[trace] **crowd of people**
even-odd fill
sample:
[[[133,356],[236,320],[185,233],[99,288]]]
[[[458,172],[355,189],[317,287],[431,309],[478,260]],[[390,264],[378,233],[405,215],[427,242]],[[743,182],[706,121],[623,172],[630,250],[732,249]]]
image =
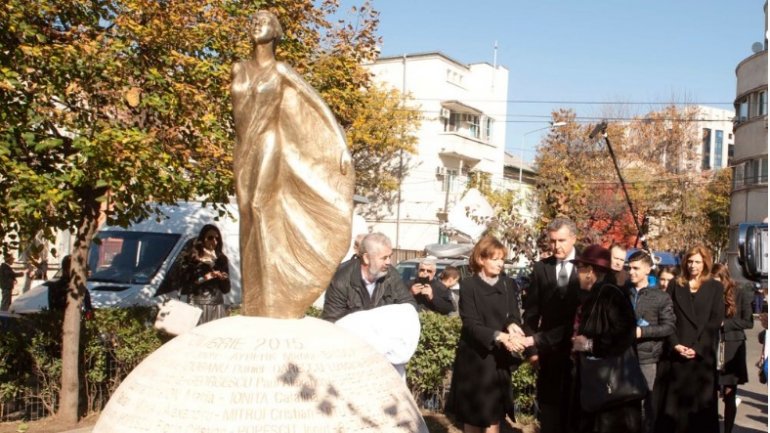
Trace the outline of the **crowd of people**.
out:
[[[327,292],[322,317],[333,322],[351,313],[396,303],[411,304],[414,308],[448,315],[457,309],[462,321],[446,411],[463,423],[465,432],[498,432],[505,416],[513,417],[511,373],[521,362],[529,362],[537,369],[536,398],[541,433],[591,432],[720,432],[718,400],[724,401],[724,433],[732,432],[735,418],[737,386],[748,382],[745,330],[753,327],[751,297],[737,288],[725,265],[714,263],[710,251],[702,245],[692,246],[683,256],[681,267],[655,266],[654,258],[642,249],[629,255],[622,245],[576,247],[578,232],[574,221],[556,217],[537,244],[544,253],[533,265],[528,287],[521,287],[503,271],[507,248],[494,237],[483,237],[475,246],[468,261],[473,274],[459,282],[459,299],[456,303],[449,288],[458,283],[459,271],[447,268],[438,278],[434,259],[421,260],[414,281],[403,285],[392,264],[392,248],[388,237],[378,233],[363,237],[358,254],[340,266]],[[597,360],[614,360],[625,365],[636,364],[638,389],[621,400],[620,391],[611,402],[596,402],[592,393],[599,380],[586,365]]]
[[[527,287],[521,287],[503,271],[508,249],[496,238],[487,236],[478,241],[468,259],[472,275],[461,280],[459,269],[449,266],[438,276],[434,258],[421,259],[415,279],[405,285],[392,263],[393,251],[389,238],[377,232],[356,239],[356,254],[339,266],[327,290],[321,318],[338,323],[347,316],[392,305],[412,305],[408,310],[460,315],[462,323],[446,410],[464,424],[464,432],[498,432],[506,416],[514,418],[511,372],[523,362],[529,362],[537,369],[536,398],[541,433],[592,432],[719,433],[718,399],[724,402],[723,433],[732,433],[737,409],[737,387],[748,382],[745,330],[753,327],[752,297],[738,288],[724,264],[714,263],[710,250],[697,244],[684,253],[681,267],[663,266],[655,270],[654,258],[641,249],[628,255],[623,245],[576,247],[578,232],[575,222],[565,218],[555,218],[538,241],[541,258],[533,264]],[[223,295],[230,291],[229,262],[223,251],[222,235],[215,225],[205,225],[184,256],[177,283],[189,302],[203,310],[200,324],[226,316]],[[621,399],[619,391],[610,402],[597,402],[596,387],[599,380],[587,366],[599,359],[637,367],[642,390]],[[19,275],[10,269],[14,258],[6,256],[0,274],[3,301]],[[52,287],[50,306],[64,309],[68,272]],[[381,316],[372,316],[370,332],[398,340]],[[402,376],[406,349],[397,351]],[[459,299],[452,294],[459,285]],[[406,315],[403,324],[412,323]]]

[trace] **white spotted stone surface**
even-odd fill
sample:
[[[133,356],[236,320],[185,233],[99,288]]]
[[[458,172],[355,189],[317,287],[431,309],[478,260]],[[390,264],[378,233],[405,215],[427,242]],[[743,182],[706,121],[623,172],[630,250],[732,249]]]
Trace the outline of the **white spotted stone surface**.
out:
[[[328,322],[312,318],[294,320],[236,316],[210,322],[171,340],[148,357],[123,381],[102,412],[93,433],[149,432],[252,433],[401,432],[427,432],[427,428],[409,391],[390,363],[362,340]]]

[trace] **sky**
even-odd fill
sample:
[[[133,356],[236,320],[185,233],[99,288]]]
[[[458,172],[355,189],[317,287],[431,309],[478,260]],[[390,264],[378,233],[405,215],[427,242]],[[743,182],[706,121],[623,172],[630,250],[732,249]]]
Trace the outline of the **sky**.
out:
[[[551,111],[560,108],[573,108],[579,116],[601,119],[613,103],[632,103],[621,107],[628,114],[641,114],[659,108],[666,102],[692,103],[733,110],[736,88],[735,69],[739,62],[752,54],[752,43],[764,41],[764,0],[480,0],[472,2],[453,0],[372,0],[373,7],[380,12],[379,34],[382,38],[381,54],[385,56],[439,51],[462,63],[493,62],[495,41],[498,47],[496,62],[509,70],[506,149],[530,161],[534,158],[534,148],[547,129]],[[362,1],[342,0],[341,8],[360,5]]]

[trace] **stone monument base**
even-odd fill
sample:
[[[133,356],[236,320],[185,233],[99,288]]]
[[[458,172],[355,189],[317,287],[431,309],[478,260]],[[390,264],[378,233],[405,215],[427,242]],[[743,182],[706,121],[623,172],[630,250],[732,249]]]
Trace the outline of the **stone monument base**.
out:
[[[366,343],[331,323],[313,317],[294,320],[236,316],[213,321],[171,340],[148,357],[123,381],[102,412],[93,432],[126,433],[130,432],[283,433],[366,431],[377,432],[428,432],[427,428],[410,393],[392,365]]]

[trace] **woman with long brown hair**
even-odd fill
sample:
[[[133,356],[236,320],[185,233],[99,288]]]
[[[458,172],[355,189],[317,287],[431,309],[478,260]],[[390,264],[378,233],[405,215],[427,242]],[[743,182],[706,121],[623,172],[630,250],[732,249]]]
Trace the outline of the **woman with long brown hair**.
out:
[[[753,328],[753,318],[750,297],[737,287],[736,282],[731,279],[727,265],[716,264],[711,272],[713,278],[722,283],[724,288],[725,316],[722,328],[722,333],[724,340],[724,365],[719,374],[719,384],[724,405],[724,433],[732,433],[737,409],[736,400],[737,386],[748,382],[748,374],[746,360],[746,336],[744,330]]]
[[[184,261],[184,271],[187,277],[187,281],[180,293],[188,296],[189,303],[202,309],[203,313],[198,325],[227,316],[223,295],[229,293],[231,286],[229,276],[229,261],[223,250],[223,242],[220,230],[214,224],[206,224],[200,231],[198,236]]]
[[[712,258],[710,251],[704,245],[696,245],[688,250],[683,259],[681,275],[669,286],[676,318],[676,332],[668,339],[673,350],[670,357],[671,364],[667,380],[668,384],[663,411],[657,431],[666,432],[719,433],[719,426],[716,393],[717,385],[716,348],[725,311],[722,284],[711,278]]]

